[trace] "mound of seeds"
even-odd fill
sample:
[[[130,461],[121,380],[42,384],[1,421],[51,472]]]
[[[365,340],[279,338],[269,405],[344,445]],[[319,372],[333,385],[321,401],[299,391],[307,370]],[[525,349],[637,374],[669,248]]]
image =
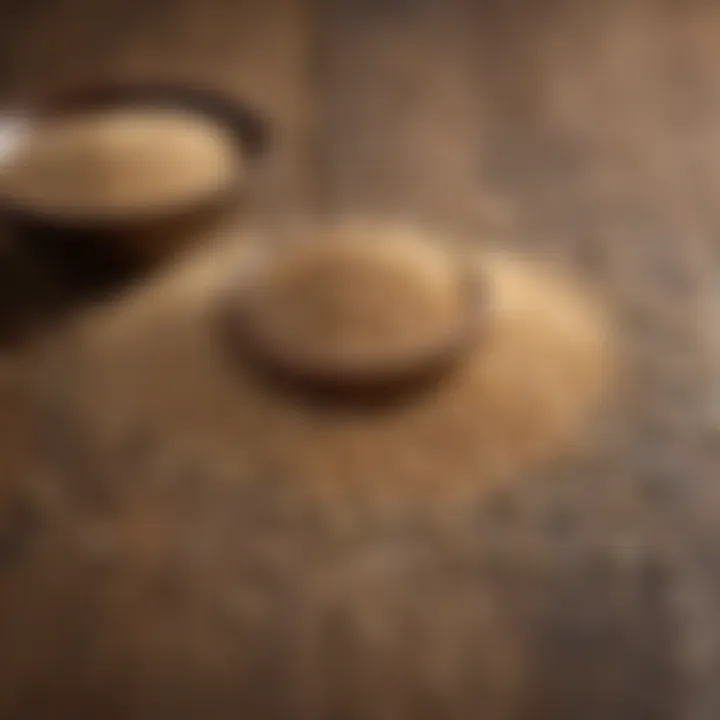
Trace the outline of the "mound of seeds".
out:
[[[237,182],[242,172],[242,158],[231,133],[223,127],[196,114],[175,109],[131,107],[76,114],[43,122],[29,135],[7,165],[2,176],[1,190],[8,200],[34,212],[72,219],[109,219],[167,211],[211,197]]]
[[[376,412],[360,410],[353,397],[330,407],[313,403],[275,383],[262,381],[238,353],[227,354],[227,334],[218,332],[217,313],[242,287],[253,296],[253,319],[266,322],[265,331],[289,353],[319,353],[337,359],[333,335],[314,325],[317,305],[301,299],[300,287],[324,310],[342,292],[332,282],[332,273],[360,273],[362,293],[385,293],[386,307],[362,316],[368,328],[342,330],[352,337],[339,345],[384,357],[389,348],[425,347],[441,338],[458,311],[453,253],[445,253],[442,242],[427,249],[418,233],[413,244],[398,245],[396,228],[382,225],[364,230],[350,250],[343,227],[329,230],[338,245],[331,250],[325,245],[311,265],[316,287],[329,283],[326,291],[313,290],[308,268],[310,248],[288,246],[267,266],[263,260],[268,237],[252,242],[217,248],[206,257],[192,257],[128,300],[90,317],[70,345],[63,385],[73,398],[67,405],[109,468],[122,468],[124,449],[140,428],[154,438],[159,454],[181,447],[210,475],[219,467],[238,477],[271,477],[289,492],[350,506],[361,496],[371,503],[406,503],[410,498],[450,504],[524,476],[555,457],[573,453],[592,439],[595,412],[610,393],[615,372],[614,331],[596,297],[562,271],[515,256],[476,250],[466,255],[463,269],[483,282],[481,336],[463,350],[440,382],[425,386],[398,401],[392,398]],[[297,321],[283,315],[297,313]]]

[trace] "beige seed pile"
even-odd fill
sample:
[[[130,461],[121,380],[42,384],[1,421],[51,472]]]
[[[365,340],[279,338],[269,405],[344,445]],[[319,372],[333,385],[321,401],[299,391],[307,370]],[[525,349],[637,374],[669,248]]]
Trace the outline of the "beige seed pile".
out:
[[[615,354],[612,327],[594,296],[561,271],[517,256],[478,251],[469,255],[467,269],[476,268],[487,288],[482,338],[439,387],[377,413],[356,412],[350,403],[342,413],[307,404],[264,383],[228,357],[213,320],[219,300],[251,253],[247,246],[219,249],[203,263],[194,258],[127,302],[89,318],[73,346],[67,383],[74,408],[89,433],[88,440],[110,468],[123,468],[122,450],[140,427],[171,457],[181,450],[198,460],[207,476],[262,477],[268,475],[287,483],[287,488],[318,500],[353,504],[361,497],[374,504],[429,500],[435,504],[465,500],[516,477],[530,475],[549,459],[570,453],[591,439],[594,413],[613,388]],[[393,228],[375,230],[376,237],[393,238]],[[433,276],[442,288],[444,271]],[[77,372],[77,385],[69,378]]]
[[[2,191],[9,200],[37,212],[77,219],[102,219],[160,212],[209,198],[229,187],[239,178],[243,166],[235,141],[228,130],[193,113],[161,108],[127,108],[91,112],[47,121],[28,137],[3,172]]]

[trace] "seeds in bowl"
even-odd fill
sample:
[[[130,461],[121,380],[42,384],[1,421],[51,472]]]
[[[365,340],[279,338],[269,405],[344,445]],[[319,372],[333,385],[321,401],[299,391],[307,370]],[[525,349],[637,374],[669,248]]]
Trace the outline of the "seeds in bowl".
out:
[[[45,120],[27,137],[4,168],[1,191],[10,203],[37,214],[79,221],[117,219],[167,212],[209,199],[233,186],[242,176],[243,164],[236,140],[228,129],[193,112],[166,108],[128,108],[91,111]]]

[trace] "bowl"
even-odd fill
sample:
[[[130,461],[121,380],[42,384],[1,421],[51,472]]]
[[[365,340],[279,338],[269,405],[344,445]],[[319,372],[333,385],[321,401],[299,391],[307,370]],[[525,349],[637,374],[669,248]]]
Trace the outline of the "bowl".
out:
[[[70,291],[112,287],[147,268],[163,262],[181,248],[209,236],[213,224],[240,205],[252,171],[268,148],[268,132],[265,120],[242,102],[210,89],[169,83],[132,83],[88,86],[57,94],[24,113],[25,128],[6,166],[4,181],[0,186],[0,208],[15,242],[49,268]],[[208,148],[220,153],[220,146],[233,154],[220,177],[193,192],[189,185],[175,199],[169,193],[160,201],[152,193],[152,180],[148,180],[153,160],[164,163],[166,185],[171,178],[176,154],[200,153]],[[146,188],[136,188],[135,205],[127,192],[124,204],[107,205],[107,197],[131,177],[136,165]],[[80,189],[74,206],[53,199],[52,191],[65,191],[73,179]],[[163,122],[171,124],[177,146],[157,147],[173,133],[163,133]],[[38,178],[51,193],[32,193],[32,182]],[[122,162],[123,177],[115,183],[112,173]],[[32,150],[40,145],[40,161],[32,165]],[[147,152],[142,152],[142,142],[150,143]],[[23,162],[31,169],[22,176]],[[139,157],[127,159],[134,151]],[[177,190],[181,183],[175,178]]]

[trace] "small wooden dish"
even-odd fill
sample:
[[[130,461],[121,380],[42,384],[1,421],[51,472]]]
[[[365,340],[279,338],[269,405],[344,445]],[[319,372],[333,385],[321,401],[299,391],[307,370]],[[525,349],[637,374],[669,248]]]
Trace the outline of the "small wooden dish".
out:
[[[433,266],[435,253],[424,253],[423,245],[393,248],[389,258],[381,243],[374,247],[320,243],[306,247],[261,247],[228,296],[221,317],[232,347],[263,374],[315,395],[372,398],[384,398],[416,389],[443,377],[474,348],[484,324],[485,290],[482,278],[442,254],[437,260],[446,267]],[[413,316],[419,307],[426,310],[415,316],[415,328],[399,341],[407,315]],[[357,344],[352,336],[344,347],[337,333],[354,336],[365,322],[367,331]],[[333,306],[343,306],[324,334],[322,314],[335,312]],[[286,332],[288,315],[298,316],[301,327],[295,332]],[[357,284],[349,288],[351,297],[340,297],[352,282],[356,267],[364,264]],[[372,306],[383,306],[385,330],[372,326],[379,319]],[[308,301],[305,293],[320,293]],[[340,287],[319,288],[326,282]]]

